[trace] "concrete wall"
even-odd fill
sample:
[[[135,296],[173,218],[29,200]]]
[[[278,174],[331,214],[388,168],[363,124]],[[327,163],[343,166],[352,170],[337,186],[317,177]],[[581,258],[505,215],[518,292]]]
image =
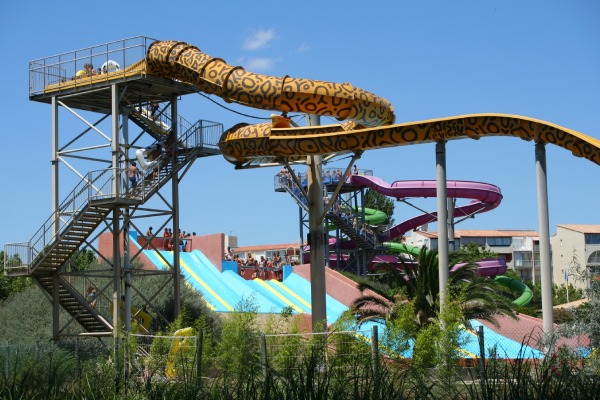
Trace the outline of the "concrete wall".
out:
[[[186,242],[186,251],[190,251],[196,249],[202,251],[213,264],[220,270],[224,251],[224,234],[218,233],[201,236],[192,236],[189,238],[185,238]],[[109,232],[102,233],[98,240],[98,252],[110,260],[113,255],[113,245],[112,241],[113,235]],[[165,238],[157,237],[152,240],[152,244],[143,236],[138,236],[137,243],[145,249],[152,249],[152,245],[158,250],[166,250]],[[148,269],[156,269],[152,262],[141,252],[137,259]],[[119,241],[119,250],[122,255],[124,251],[122,235]],[[131,253],[134,254],[138,250],[137,246],[131,245]],[[99,263],[103,259],[99,257]]]
[[[98,239],[98,252],[107,259],[112,261],[113,253],[113,235],[109,232],[105,232],[100,235]],[[157,269],[151,261],[150,261],[141,251],[133,261],[142,263],[144,269],[151,269],[155,270]],[[124,243],[123,236],[121,233],[119,240],[119,251],[122,256],[124,253]],[[130,244],[130,254],[135,255],[139,249],[135,244]],[[147,241],[145,239],[138,237],[138,242],[142,246],[147,245]],[[99,256],[98,261],[99,263],[105,260]],[[122,258],[120,262],[124,262]]]
[[[566,284],[565,275],[565,269],[569,274],[569,283],[578,288],[587,288],[587,282],[577,281],[575,271],[577,262],[581,268],[585,269],[586,264],[585,243],[585,236],[583,233],[557,226],[557,230],[555,235],[551,237],[553,276],[553,283],[560,285]]]

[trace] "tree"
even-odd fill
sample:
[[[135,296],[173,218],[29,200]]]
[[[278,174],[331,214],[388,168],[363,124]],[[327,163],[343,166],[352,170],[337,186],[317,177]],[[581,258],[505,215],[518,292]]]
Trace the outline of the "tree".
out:
[[[84,271],[89,269],[93,264],[97,263],[96,254],[91,250],[80,250],[75,253],[71,258],[69,265],[66,267],[68,271]]]
[[[8,298],[14,294],[23,291],[32,286],[33,283],[30,277],[9,277],[4,274],[4,261],[5,255],[4,251],[0,251],[0,301]],[[12,257],[18,259],[17,255]]]
[[[351,311],[359,325],[369,321],[386,322],[397,318],[405,304],[410,301],[414,310],[414,317],[418,326],[423,328],[434,321],[438,311],[439,287],[439,280],[437,251],[430,251],[423,247],[416,264],[410,264],[403,261],[400,269],[385,264],[382,279],[386,281],[388,286],[397,288],[395,293],[381,291],[376,286],[365,283],[359,285],[360,290],[371,289],[376,295],[365,294],[356,299],[351,306]],[[460,299],[460,306],[462,313],[462,323],[468,326],[471,319],[481,319],[489,322],[497,326],[496,315],[501,314],[516,318],[510,300],[498,294],[496,281],[479,276],[474,263],[468,263],[459,268],[452,268],[456,264],[450,265],[449,281],[447,286],[449,293],[453,298]]]
[[[559,333],[569,337],[580,335],[588,335],[590,342],[590,346],[595,349],[600,348],[600,291],[596,285],[590,294],[590,301],[582,306],[576,309],[574,313],[574,318],[570,321],[560,326]]]
[[[450,254],[450,264],[455,263],[464,262],[466,263],[479,261],[483,259],[489,258],[493,258],[497,257],[497,253],[490,251],[489,249],[474,242],[469,242]]]
[[[392,217],[394,212],[395,205],[394,201],[390,198],[374,190],[370,189],[366,191],[365,198],[365,207],[375,209],[384,212],[388,217],[388,224],[393,224],[394,221]]]

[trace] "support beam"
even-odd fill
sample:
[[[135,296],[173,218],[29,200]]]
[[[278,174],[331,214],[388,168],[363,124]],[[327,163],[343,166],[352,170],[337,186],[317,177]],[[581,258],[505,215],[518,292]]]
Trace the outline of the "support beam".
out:
[[[447,220],[448,234],[449,252],[452,252],[456,251],[455,236],[454,212],[456,201],[456,199],[452,198],[448,198],[447,203]]]
[[[438,141],[436,144],[436,184],[437,206],[438,236],[438,252],[439,286],[440,307],[442,310],[445,304],[447,283],[449,278],[448,234],[447,223],[448,218],[447,205],[447,191],[446,168],[446,154],[445,141]]]
[[[58,110],[58,102],[56,96],[52,97],[51,123],[52,139],[51,138],[52,150],[51,158],[52,172],[51,174],[52,178],[52,192],[53,232],[54,237],[58,237],[60,230],[60,218],[57,212],[60,206],[59,191],[59,139]]]
[[[53,293],[52,299],[53,317],[52,321],[53,333],[53,340],[56,342],[60,340],[60,311],[59,286],[58,272],[53,272],[52,276],[53,288],[54,288]]]
[[[173,276],[174,284],[173,288],[174,304],[174,318],[177,318],[180,312],[181,305],[180,302],[180,253],[180,241],[179,237],[180,229],[179,198],[179,172],[174,172],[171,180],[172,186],[173,239],[173,269],[174,267]],[[171,153],[172,171],[176,170],[177,158],[177,145],[176,145],[178,134],[178,119],[177,98],[175,95],[171,101],[171,134],[174,139],[173,141],[175,148]]]
[[[312,308],[312,332],[322,332],[326,331],[326,298],[325,275],[325,256],[324,227],[320,220],[323,210],[322,160],[322,156],[309,156],[307,161],[309,170],[308,177],[309,225],[309,230],[311,238],[310,245],[311,252],[310,259],[311,298]],[[316,115],[309,115],[309,126],[315,126],[320,125],[320,117]]]
[[[114,208],[112,218],[112,234],[113,254],[112,258],[113,276],[113,291],[112,298],[113,310],[112,314],[113,336],[113,355],[116,367],[115,374],[115,381],[118,382],[121,366],[121,361],[119,347],[119,339],[121,287],[121,267],[120,244],[120,208]],[[112,133],[111,138],[112,160],[112,189],[114,197],[119,197],[121,192],[120,138],[119,113],[118,100],[118,86],[113,84],[111,87],[111,121]]]
[[[131,282],[132,278],[131,263],[130,232],[131,224],[130,220],[131,214],[129,207],[125,207],[124,210],[123,237],[124,259],[123,258],[124,276],[124,283],[123,287],[124,291],[124,327],[126,333],[131,333]],[[128,117],[127,113],[123,113],[122,135],[123,139],[123,152],[126,164],[130,159],[129,148],[129,144]]]
[[[535,145],[535,157],[536,171],[537,193],[540,256],[542,305],[543,327],[544,332],[547,338],[553,333],[552,276],[550,257],[549,211],[548,202],[546,159],[545,143],[538,141]]]

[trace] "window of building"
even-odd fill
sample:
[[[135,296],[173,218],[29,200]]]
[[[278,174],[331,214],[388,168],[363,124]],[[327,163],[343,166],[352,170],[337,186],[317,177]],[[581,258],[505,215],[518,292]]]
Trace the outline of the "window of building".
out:
[[[483,237],[463,237],[465,236],[461,237],[461,246],[467,245],[467,244],[471,243],[475,243],[480,246],[485,246],[486,244],[486,239]]]
[[[532,253],[530,252],[514,252],[514,267],[518,269],[525,268],[530,268],[533,266],[532,261]]]
[[[589,257],[587,263],[587,264],[600,265],[600,251],[594,251]]]
[[[600,244],[600,234],[585,234],[585,243],[588,244]]]
[[[488,237],[487,239],[487,243],[490,247],[495,246],[510,246],[511,244],[511,237]]]

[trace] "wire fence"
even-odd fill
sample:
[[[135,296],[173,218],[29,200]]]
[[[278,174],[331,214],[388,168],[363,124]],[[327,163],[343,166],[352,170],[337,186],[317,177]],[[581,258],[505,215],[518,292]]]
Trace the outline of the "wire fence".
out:
[[[320,333],[293,333],[267,334],[241,329],[231,337],[211,338],[212,333],[183,328],[170,335],[131,334],[118,338],[90,339],[80,338],[61,343],[0,344],[0,387],[15,387],[29,384],[33,377],[61,390],[110,394],[118,387],[132,391],[160,387],[167,388],[176,383],[182,383],[196,393],[228,385],[252,382],[262,385],[268,383],[282,390],[291,386],[302,392],[311,380],[320,384],[347,382],[362,391],[379,390],[375,387],[393,377],[396,370],[408,377],[419,363],[409,354],[391,352],[385,339],[386,333],[375,325],[369,330],[336,331]],[[457,357],[450,366],[456,376],[461,375],[467,381],[502,378],[499,367],[529,365],[528,379],[535,379],[547,369],[552,372],[554,352],[545,353],[524,343],[511,342],[516,348],[510,348],[504,343],[499,343],[480,325],[475,331],[475,343],[470,356],[457,352]],[[583,371],[584,356],[574,357],[577,366]],[[540,346],[548,342],[540,341],[532,344]],[[586,373],[599,371],[588,368]],[[574,346],[582,344],[575,339]],[[509,357],[504,358],[503,353],[510,353]]]

